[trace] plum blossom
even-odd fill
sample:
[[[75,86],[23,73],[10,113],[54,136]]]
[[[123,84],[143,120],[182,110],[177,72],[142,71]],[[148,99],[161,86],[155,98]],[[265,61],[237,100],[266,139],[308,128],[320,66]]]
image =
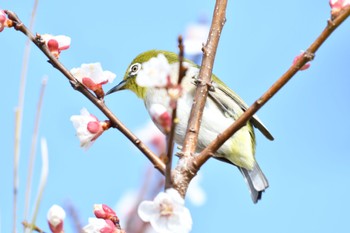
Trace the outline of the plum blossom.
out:
[[[81,230],[85,233],[122,233],[123,231],[118,229],[112,221],[107,219],[93,218],[89,218],[88,221],[89,223]]]
[[[71,43],[71,38],[67,36],[64,35],[60,35],[54,36],[50,34],[44,34],[40,36],[45,42],[45,43],[52,54],[57,58],[59,58],[59,56],[62,50],[65,50],[69,48]]]
[[[108,206],[104,204],[95,204],[94,207],[94,213],[97,218],[106,219],[107,219],[111,220],[115,222],[119,222],[119,221],[118,217],[117,217],[115,212]]]
[[[86,149],[88,149],[97,138],[106,130],[110,127],[110,125],[108,121],[102,122],[100,121],[94,116],[87,111],[88,110],[84,108],[80,110],[80,115],[75,115],[71,116],[70,120],[71,120],[76,130],[76,133],[80,141],[80,146]]]
[[[138,73],[136,79],[136,83],[140,86],[145,87],[164,88],[167,92],[168,96],[170,97],[169,106],[174,109],[176,105],[177,100],[181,97],[182,93],[182,86],[176,83],[172,83],[172,79],[171,76],[176,73],[173,71],[178,71],[178,67],[174,66],[175,65],[170,65],[167,59],[164,54],[160,53],[156,57],[152,57],[149,61],[143,63],[141,69]]]
[[[102,68],[101,64],[97,62],[98,63],[83,64],[78,68],[74,68],[70,71],[75,78],[85,86],[89,89],[95,92],[98,97],[103,97],[104,93],[102,89],[102,85],[113,82],[116,76],[115,74],[109,71],[104,71]]]
[[[304,52],[302,52],[302,53],[295,57],[292,64],[295,65],[298,61],[298,60],[304,56]],[[300,68],[300,72],[301,71],[308,69],[311,65],[309,61],[308,63],[307,63]]]
[[[0,9],[0,32],[2,32],[3,31],[5,27],[11,27],[12,25],[12,21],[7,18],[7,13],[6,15],[5,11]]]
[[[3,10],[0,10],[0,32],[2,32],[4,30],[6,21],[7,20],[7,16]]]
[[[150,87],[166,87],[170,82],[170,74],[171,68],[168,62],[168,61],[164,55],[164,54],[159,53],[157,57],[152,57],[149,61],[145,62],[142,64],[142,68],[139,72],[136,78],[136,81],[139,86]]]
[[[169,133],[169,130],[170,132],[172,121],[171,123],[172,118],[168,111],[167,111],[166,107],[160,104],[152,104],[149,109],[149,113],[153,121],[161,131],[165,134]]]
[[[171,188],[166,190],[165,192],[161,192],[155,197],[154,201],[144,201],[139,205],[138,212],[139,217],[145,222],[149,222],[155,231],[159,233],[172,233],[177,232],[186,233],[191,231],[192,225],[192,220],[191,215],[189,211],[184,205],[184,199],[180,195],[175,189]]]
[[[62,233],[63,231],[63,225],[66,214],[62,207],[61,207],[57,205],[53,205],[49,210],[47,214],[47,218],[51,232],[54,233]]]
[[[329,3],[331,7],[331,12],[332,16],[337,16],[335,15],[339,12],[345,7],[350,5],[350,0],[330,0]]]

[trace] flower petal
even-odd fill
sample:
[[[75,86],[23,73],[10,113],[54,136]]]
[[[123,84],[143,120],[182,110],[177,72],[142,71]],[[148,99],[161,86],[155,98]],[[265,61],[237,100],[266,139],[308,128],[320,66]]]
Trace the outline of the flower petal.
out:
[[[171,69],[169,64],[168,61],[164,55],[164,54],[159,53],[157,57],[153,57],[148,61],[142,64],[142,68],[139,72],[136,78],[136,81],[138,85],[146,87],[163,87],[167,86],[169,82],[168,78],[170,74]]]
[[[82,64],[79,68],[72,68],[70,72],[72,73],[72,75],[82,83],[88,88],[91,90],[95,91],[96,87],[104,84],[108,82],[112,82],[116,76],[115,74],[109,71],[103,71],[101,64],[97,62],[97,63]],[[84,84],[83,79],[89,79],[92,81],[88,83],[93,83],[96,85],[88,86]]]
[[[61,50],[65,50],[69,48],[71,43],[71,38],[67,36],[63,35],[57,35],[59,36],[55,36],[55,39],[58,41],[59,45],[59,49]]]
[[[141,202],[138,208],[138,214],[141,219],[146,222],[149,222],[153,217],[159,213],[159,211],[154,202],[150,201],[145,201]]]

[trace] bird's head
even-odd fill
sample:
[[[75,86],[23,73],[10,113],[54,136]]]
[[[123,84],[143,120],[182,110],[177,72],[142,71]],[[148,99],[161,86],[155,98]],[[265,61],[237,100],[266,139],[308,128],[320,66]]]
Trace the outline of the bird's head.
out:
[[[160,54],[164,54],[164,55],[168,61],[169,64],[172,64],[178,62],[178,55],[175,53],[167,51],[161,50],[150,50],[140,54],[135,58],[133,60],[127,69],[124,76],[123,80],[117,85],[111,89],[106,93],[106,95],[122,90],[130,90],[135,93],[138,97],[144,99],[147,88],[148,87],[144,87],[137,84],[136,79],[138,73],[142,68],[143,63],[144,63],[150,60],[151,58],[156,57]]]

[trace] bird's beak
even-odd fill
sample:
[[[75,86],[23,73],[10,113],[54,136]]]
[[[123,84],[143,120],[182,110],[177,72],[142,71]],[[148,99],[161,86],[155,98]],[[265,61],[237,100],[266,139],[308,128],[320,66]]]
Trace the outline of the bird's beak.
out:
[[[120,83],[108,91],[105,95],[109,95],[110,94],[124,89],[126,82],[126,80],[122,80]]]

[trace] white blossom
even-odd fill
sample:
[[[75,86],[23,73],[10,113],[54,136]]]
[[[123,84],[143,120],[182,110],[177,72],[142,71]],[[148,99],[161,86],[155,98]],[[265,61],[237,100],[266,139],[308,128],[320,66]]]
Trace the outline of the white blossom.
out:
[[[49,210],[47,214],[47,218],[50,223],[55,226],[57,226],[60,222],[64,221],[64,220],[66,216],[65,212],[63,208],[57,205],[53,205]]]
[[[104,233],[106,232],[111,233],[118,232],[117,228],[116,227],[113,223],[112,221],[103,219],[95,218],[89,218],[88,221],[89,223],[81,230],[85,233]]]
[[[67,36],[63,35],[59,35],[55,36],[50,34],[45,34],[41,35],[41,37],[47,44],[50,40],[54,40],[57,41],[58,45],[58,49],[60,50],[64,50],[69,48],[71,43],[71,38]]]
[[[41,35],[41,37],[45,42],[48,48],[53,55],[57,58],[59,58],[59,56],[62,50],[65,50],[69,48],[70,47],[71,39],[70,37],[63,35],[54,36],[49,34],[45,34]]]
[[[101,64],[97,62],[97,63],[82,64],[79,68],[74,68],[69,72],[71,72],[73,76],[90,89],[94,91],[95,90],[102,85],[107,83],[107,82],[111,83],[115,79],[116,75],[113,73],[109,71],[104,71],[102,68]]]
[[[78,137],[80,141],[80,146],[86,149],[90,147],[93,141],[97,139],[97,137],[101,135],[103,131],[104,131],[102,126],[106,123],[105,122],[101,122],[94,116],[90,114],[87,110],[88,109],[83,108],[80,113],[82,113],[79,115],[75,115],[71,116],[70,120],[71,120],[76,130],[76,134]]]
[[[49,225],[50,228],[53,233],[59,233],[63,231],[63,223],[66,216],[66,214],[62,207],[61,207],[57,205],[53,205],[49,210],[47,214],[47,218]]]
[[[161,233],[186,233],[191,231],[192,225],[192,220],[191,215],[189,211],[184,205],[184,199],[180,195],[175,189],[172,188],[160,193],[155,197],[154,201],[143,201],[139,206],[138,210],[138,214],[143,221],[149,222],[156,232]]]
[[[165,87],[169,84],[170,74],[171,68],[168,62],[168,61],[164,55],[164,54],[159,53],[157,57],[152,57],[149,61],[145,62],[142,64],[142,68],[139,72],[136,78],[136,81],[139,86],[150,87]]]

